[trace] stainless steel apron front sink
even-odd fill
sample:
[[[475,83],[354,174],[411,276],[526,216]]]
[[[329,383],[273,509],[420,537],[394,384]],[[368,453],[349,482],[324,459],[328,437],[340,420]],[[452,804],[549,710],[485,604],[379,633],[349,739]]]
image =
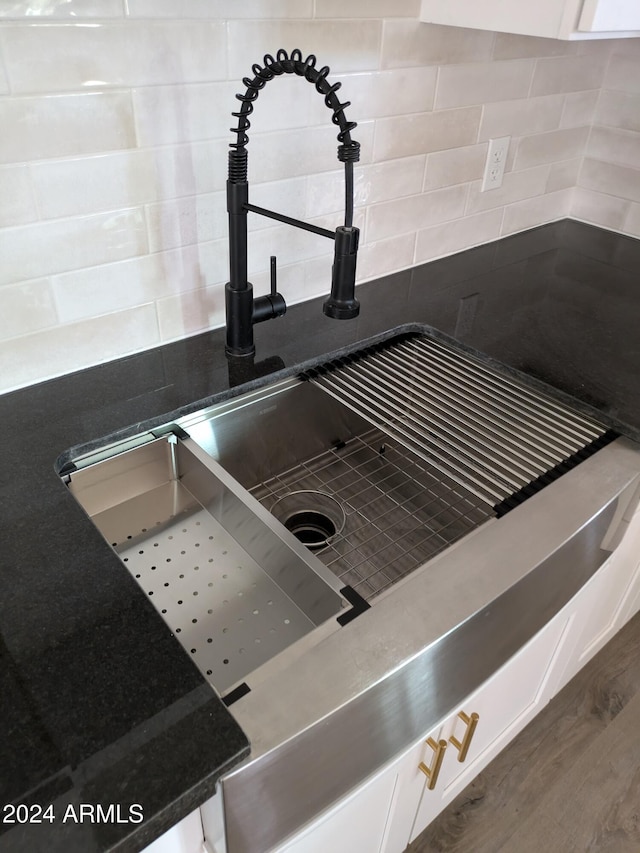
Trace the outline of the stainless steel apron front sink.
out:
[[[67,477],[71,491],[155,605],[190,656],[220,693],[225,695],[263,665],[323,626],[322,636],[334,632],[414,570],[539,488],[610,439],[603,426],[435,339],[413,335],[205,409],[183,418],[163,432],[148,433],[74,460],[77,469]]]

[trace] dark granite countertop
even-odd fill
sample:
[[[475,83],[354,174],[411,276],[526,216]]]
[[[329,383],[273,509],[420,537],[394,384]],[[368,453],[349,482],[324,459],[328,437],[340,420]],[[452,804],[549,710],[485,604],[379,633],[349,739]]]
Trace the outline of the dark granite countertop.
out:
[[[218,776],[249,753],[249,744],[225,706],[206,683],[110,547],[101,539],[56,473],[72,446],[104,443],[104,436],[130,434],[198,408],[205,402],[296,371],[298,366],[353,347],[398,326],[427,325],[538,385],[542,383],[630,437],[640,440],[640,338],[638,334],[640,241],[565,220],[369,283],[357,292],[362,306],[359,319],[339,323],[323,317],[319,299],[292,307],[283,319],[256,327],[257,359],[231,364],[225,358],[223,329],[0,396],[3,439],[0,474],[0,809],[6,804],[54,806],[53,822],[4,824],[11,811],[0,813],[0,851],[63,853],[140,849],[213,794]],[[80,804],[120,807],[109,823],[76,822]]]

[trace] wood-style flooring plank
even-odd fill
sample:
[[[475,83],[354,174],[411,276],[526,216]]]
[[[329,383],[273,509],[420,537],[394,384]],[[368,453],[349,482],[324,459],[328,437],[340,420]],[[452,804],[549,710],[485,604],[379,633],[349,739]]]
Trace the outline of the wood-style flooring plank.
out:
[[[584,751],[570,770],[552,783],[536,809],[524,820],[517,834],[502,850],[506,853],[537,853],[541,850],[571,853],[637,853],[640,849],[640,741],[637,730],[640,719],[640,694],[637,694],[594,741],[590,748]]]
[[[640,811],[640,779],[631,772],[633,766],[640,767],[640,734],[633,733],[633,720],[640,733],[640,620],[639,613],[581,671],[408,848],[409,853],[522,853],[526,850],[565,853],[570,850],[614,853],[640,852],[640,841],[636,834]],[[619,777],[607,775],[606,795],[598,786],[598,772],[604,772],[602,767],[595,767],[591,757],[599,755],[599,765],[607,765],[607,750],[617,748],[620,730],[628,740],[629,764],[622,762]],[[589,838],[604,839],[617,835],[618,847],[565,847],[574,830],[584,830],[587,824]],[[585,781],[577,798],[572,772],[579,765]],[[555,796],[559,809],[552,824],[545,816]],[[560,827],[566,827],[568,834],[559,835]]]

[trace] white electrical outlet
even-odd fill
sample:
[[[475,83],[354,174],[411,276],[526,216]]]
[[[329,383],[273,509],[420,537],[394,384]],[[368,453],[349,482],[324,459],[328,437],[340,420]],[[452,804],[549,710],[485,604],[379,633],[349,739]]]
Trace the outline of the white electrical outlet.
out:
[[[510,140],[510,136],[498,138],[489,140],[489,145],[481,189],[482,192],[500,187],[502,183],[508,152]]]

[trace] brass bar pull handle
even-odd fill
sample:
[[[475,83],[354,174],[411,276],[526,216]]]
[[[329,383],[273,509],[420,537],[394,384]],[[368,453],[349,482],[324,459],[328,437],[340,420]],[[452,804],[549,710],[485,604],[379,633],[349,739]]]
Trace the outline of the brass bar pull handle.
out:
[[[420,762],[419,769],[424,773],[428,780],[427,786],[430,791],[435,788],[447,745],[447,740],[441,739],[437,742],[430,736],[425,743],[434,751],[431,767],[428,767],[424,762]]]
[[[458,714],[459,719],[466,725],[466,730],[461,742],[454,735],[450,736],[449,741],[458,751],[458,762],[464,762],[466,758],[479,718],[478,714],[474,712],[470,716],[461,710]]]

